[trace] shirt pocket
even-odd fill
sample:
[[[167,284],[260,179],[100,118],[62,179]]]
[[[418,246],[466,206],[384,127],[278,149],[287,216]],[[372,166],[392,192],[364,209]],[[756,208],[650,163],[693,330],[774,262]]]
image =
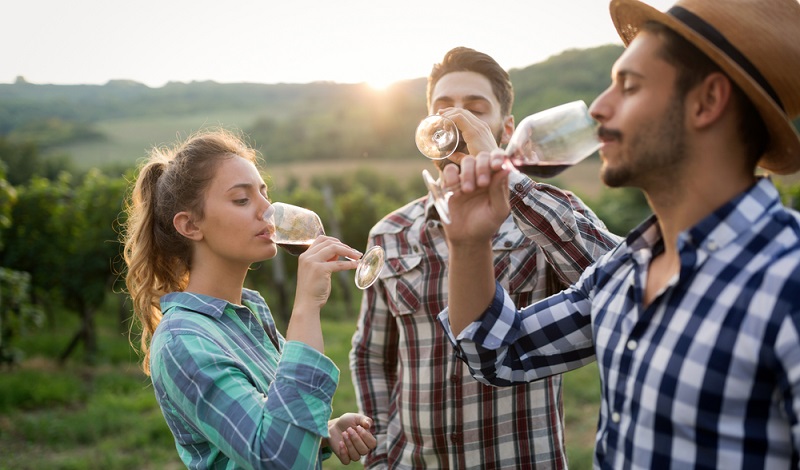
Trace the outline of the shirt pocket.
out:
[[[496,277],[500,283],[518,303],[530,301],[533,292],[536,288],[537,282],[540,276],[540,269],[543,269],[544,258],[537,245],[529,239],[520,233],[520,237],[501,237],[496,239],[493,244],[493,249],[495,260],[495,271]]]
[[[420,309],[421,301],[422,280],[421,255],[409,255],[395,258],[388,258],[380,275],[380,280],[384,286],[388,308],[394,316],[411,314],[416,312]]]

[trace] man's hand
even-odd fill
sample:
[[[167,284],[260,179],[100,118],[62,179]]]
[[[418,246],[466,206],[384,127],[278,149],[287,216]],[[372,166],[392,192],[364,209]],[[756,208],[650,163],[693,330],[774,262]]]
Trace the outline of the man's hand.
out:
[[[510,210],[508,180],[509,171],[504,165],[505,158],[502,150],[498,149],[491,153],[481,152],[477,157],[467,156],[461,161],[460,175],[458,165],[447,165],[442,174],[442,181],[446,187],[461,186],[449,200],[449,208],[451,223],[446,229],[448,240],[455,244],[481,244],[491,239],[507,217]]]
[[[463,139],[467,145],[467,153],[471,155],[476,155],[481,152],[486,151],[488,152],[498,148],[498,145],[491,129],[487,123],[480,119],[471,112],[465,109],[454,107],[444,109],[439,111],[440,114],[450,119],[455,123],[459,130]]]

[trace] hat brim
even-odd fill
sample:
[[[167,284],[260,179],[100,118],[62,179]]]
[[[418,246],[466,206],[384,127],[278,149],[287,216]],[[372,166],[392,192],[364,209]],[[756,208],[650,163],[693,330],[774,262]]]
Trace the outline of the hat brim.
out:
[[[800,136],[792,123],[783,111],[753,78],[717,47],[683,23],[672,16],[637,0],[611,0],[610,7],[612,20],[625,45],[628,46],[645,22],[654,21],[665,25],[679,34],[697,47],[713,60],[743,91],[750,99],[760,114],[768,130],[770,137],[767,149],[757,165],[777,174],[788,174],[800,170]]]

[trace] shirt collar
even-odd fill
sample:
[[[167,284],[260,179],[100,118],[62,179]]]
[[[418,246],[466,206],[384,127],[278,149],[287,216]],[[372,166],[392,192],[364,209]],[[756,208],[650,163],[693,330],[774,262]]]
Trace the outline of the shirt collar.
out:
[[[770,212],[780,206],[780,197],[777,190],[769,178],[761,176],[754,185],[738,195],[682,234],[681,238],[684,242],[712,252],[725,247],[733,241],[742,242],[741,238],[743,234],[750,232],[753,226]]]
[[[431,220],[436,221],[440,221],[441,219],[437,209],[435,208],[434,201],[433,197],[429,194],[424,198],[424,219],[426,222]]]
[[[710,251],[715,251],[740,238],[742,234],[748,232],[755,222],[780,205],[780,195],[770,179],[766,177],[760,177],[755,184],[729,201],[696,224],[680,234],[678,240],[679,248],[688,243],[694,246]],[[631,253],[646,248],[653,250],[662,240],[660,229],[655,215],[652,215],[629,233],[626,238],[626,244]]]
[[[202,314],[217,319],[221,317],[225,310],[229,306],[233,308],[245,308],[241,305],[234,304],[222,299],[200,294],[188,292],[172,292],[161,297],[160,302],[163,315],[165,315],[171,310],[175,308],[180,308]],[[264,300],[258,292],[248,289],[242,289],[242,301],[250,308],[258,308],[260,311],[260,306],[265,304]]]

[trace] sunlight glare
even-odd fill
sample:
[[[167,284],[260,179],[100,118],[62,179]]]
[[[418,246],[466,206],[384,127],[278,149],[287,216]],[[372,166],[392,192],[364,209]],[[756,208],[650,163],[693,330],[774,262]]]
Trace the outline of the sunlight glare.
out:
[[[393,82],[394,84],[395,79],[387,77],[376,77],[378,76],[365,80],[365,82],[372,90],[377,91],[385,91]]]

